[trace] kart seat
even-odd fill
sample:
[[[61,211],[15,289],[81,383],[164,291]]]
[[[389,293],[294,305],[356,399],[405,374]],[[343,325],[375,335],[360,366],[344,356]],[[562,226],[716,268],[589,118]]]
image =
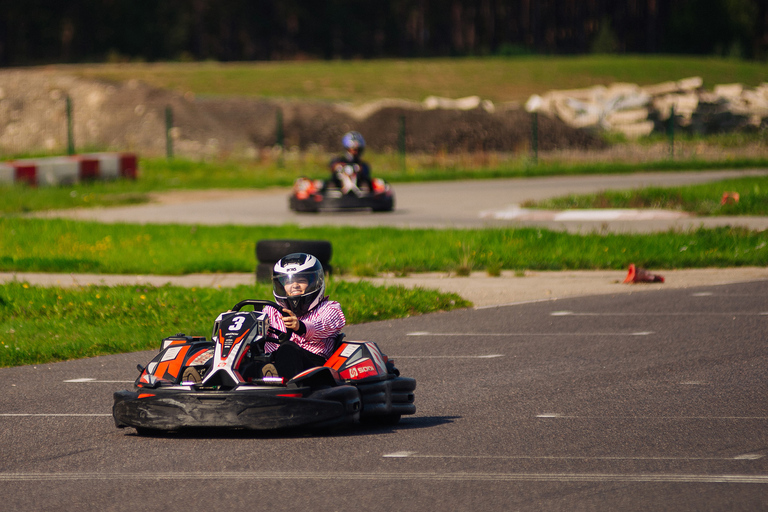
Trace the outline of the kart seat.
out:
[[[341,345],[342,344],[345,337],[345,333],[341,332],[335,337],[332,353],[336,351]]]

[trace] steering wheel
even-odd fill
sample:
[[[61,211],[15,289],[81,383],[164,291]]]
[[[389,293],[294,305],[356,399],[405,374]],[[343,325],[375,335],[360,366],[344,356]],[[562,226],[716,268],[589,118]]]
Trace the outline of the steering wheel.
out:
[[[230,309],[235,312],[239,312],[244,306],[253,306],[254,311],[262,312],[265,306],[269,306],[275,308],[278,312],[282,312],[282,306],[273,301],[252,299],[246,299],[239,302]],[[290,340],[291,334],[286,331],[280,330],[270,325],[269,334],[273,333],[278,335],[277,337],[267,336],[269,338],[276,341],[281,344]]]
[[[242,307],[247,306],[253,306],[255,311],[262,311],[264,306],[270,306],[274,308],[279,312],[282,311],[282,306],[273,301],[265,300],[250,299],[246,299],[239,302],[232,307],[231,310],[236,312],[240,311]]]

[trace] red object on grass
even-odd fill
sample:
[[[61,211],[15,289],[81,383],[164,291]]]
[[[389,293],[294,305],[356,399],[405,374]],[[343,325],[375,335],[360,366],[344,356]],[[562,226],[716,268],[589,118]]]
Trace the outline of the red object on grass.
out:
[[[724,205],[730,202],[737,203],[738,203],[740,197],[738,192],[724,192],[721,201],[721,205]]]
[[[659,282],[664,283],[664,276],[653,274],[644,269],[635,267],[635,264],[630,264],[627,275],[624,280],[623,283]]]

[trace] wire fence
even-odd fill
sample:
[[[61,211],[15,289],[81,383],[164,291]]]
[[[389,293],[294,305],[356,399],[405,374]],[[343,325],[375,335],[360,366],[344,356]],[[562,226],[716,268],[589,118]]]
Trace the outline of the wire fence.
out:
[[[169,159],[178,157],[187,159],[228,158],[238,155],[237,151],[225,145],[224,134],[219,141],[211,133],[196,129],[199,119],[209,114],[204,111],[189,112],[189,105],[183,107],[179,116],[173,104],[149,106],[143,103],[123,105],[121,117],[129,119],[119,135],[99,136],[108,130],[101,129],[116,112],[94,112],[92,94],[75,97],[55,88],[44,98],[37,97],[21,99],[3,96],[0,86],[0,153],[3,161],[27,156],[60,155],[99,151],[131,151],[148,156],[164,156]],[[376,135],[366,137],[374,151],[384,138],[388,146],[383,152],[393,155],[401,169],[406,169],[410,161],[428,159],[453,165],[462,158],[449,156],[456,147],[440,148],[434,142],[427,151],[417,139],[424,136],[426,114],[417,115],[402,109],[354,125],[340,123],[333,135],[328,136],[330,121],[316,130],[324,136],[323,144],[313,144],[310,121],[299,119],[295,111],[286,113],[282,107],[274,106],[257,120],[263,132],[262,138],[246,135],[239,154],[243,158],[274,160],[279,168],[307,153],[317,153],[317,147],[333,153],[334,140],[340,140],[342,130],[355,129],[368,130]],[[458,125],[445,133],[452,134],[464,148],[453,155],[476,154],[474,161],[488,162],[494,159],[487,156],[495,152],[511,154],[517,158],[528,158],[532,165],[538,164],[543,154],[561,153],[574,149],[563,138],[577,131],[554,135],[552,131],[563,130],[551,118],[536,113],[516,112],[514,141],[508,144],[509,149],[496,150],[490,143],[504,137],[502,125],[500,135],[482,123],[491,124],[498,122],[490,116],[472,113],[465,119],[454,113],[433,114],[439,120],[443,118]],[[666,143],[663,157],[671,159],[686,156],[679,150],[674,106],[663,127]],[[459,127],[473,123],[472,129],[487,137],[479,144],[460,140]],[[113,126],[123,121],[114,121]]]

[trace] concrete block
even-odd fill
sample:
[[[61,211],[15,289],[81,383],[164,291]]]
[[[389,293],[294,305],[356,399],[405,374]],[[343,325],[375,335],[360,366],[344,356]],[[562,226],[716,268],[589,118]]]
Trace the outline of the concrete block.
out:
[[[622,133],[629,139],[634,139],[650,135],[654,128],[654,123],[651,121],[645,121],[641,122],[628,124],[620,124],[613,127],[612,130]]]
[[[612,126],[622,124],[633,124],[647,120],[650,111],[647,108],[643,109],[637,109],[609,112],[605,117],[605,122]]]
[[[744,89],[742,84],[734,83],[736,84],[722,84],[714,86],[714,93],[719,96],[729,99],[735,99],[739,97],[742,93]]]
[[[4,163],[0,163],[0,185],[13,185],[15,178],[15,168],[12,166]]]

